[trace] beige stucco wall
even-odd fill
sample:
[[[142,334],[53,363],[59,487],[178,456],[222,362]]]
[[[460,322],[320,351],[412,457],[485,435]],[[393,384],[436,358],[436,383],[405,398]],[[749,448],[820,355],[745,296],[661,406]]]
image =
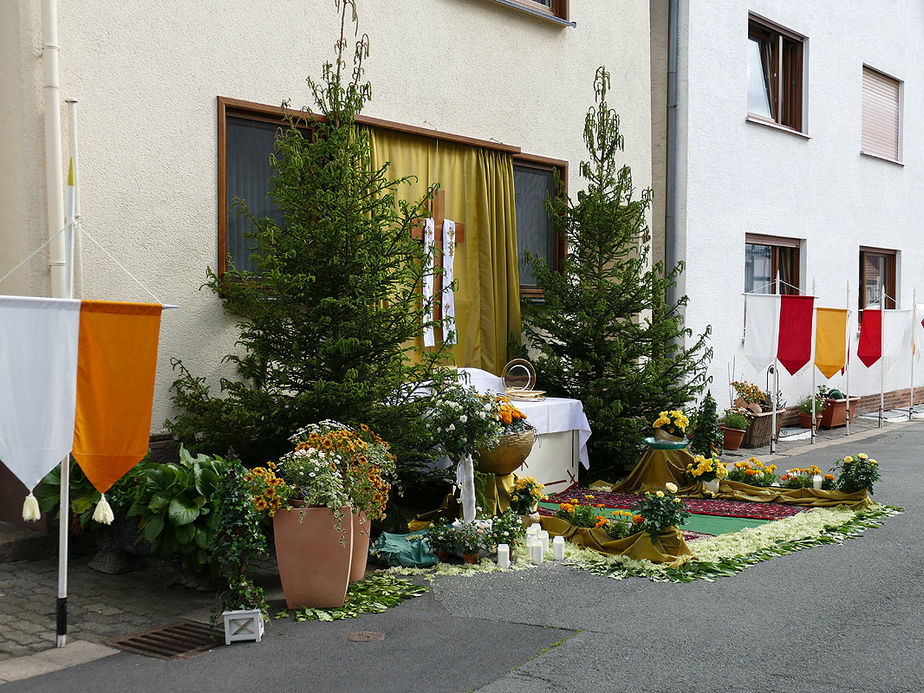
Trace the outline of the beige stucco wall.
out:
[[[214,385],[219,375],[230,375],[220,358],[232,348],[235,332],[214,295],[199,289],[207,267],[217,265],[217,95],[276,105],[288,98],[294,107],[308,104],[305,75],[319,76],[321,62],[331,57],[339,21],[330,0],[279,0],[273,3],[248,2],[139,0],[115,5],[104,0],[88,0],[59,5],[62,98],[80,99],[81,202],[85,229],[162,300],[182,307],[164,315],[152,429],[158,431],[169,414],[170,358],[178,357]],[[651,164],[648,2],[644,0],[587,0],[571,3],[576,28],[561,27],[486,0],[360,0],[360,29],[371,36],[367,75],[373,84],[373,99],[364,112],[368,115],[519,146],[525,152],[570,160],[571,192],[579,188],[577,164],[584,152],[581,134],[584,114],[593,100],[592,80],[595,68],[604,63],[614,75],[611,105],[620,111],[628,161],[639,189],[651,185]],[[0,71],[0,117],[6,133],[15,133],[15,146],[0,152],[0,189],[18,191],[0,202],[0,236],[4,249],[0,271],[45,240],[42,158],[41,19],[29,0],[0,5],[0,56],[15,69]],[[146,300],[151,299],[87,239],[85,277],[87,298]],[[0,287],[0,292],[41,294],[46,291],[47,268],[36,258],[25,280]]]

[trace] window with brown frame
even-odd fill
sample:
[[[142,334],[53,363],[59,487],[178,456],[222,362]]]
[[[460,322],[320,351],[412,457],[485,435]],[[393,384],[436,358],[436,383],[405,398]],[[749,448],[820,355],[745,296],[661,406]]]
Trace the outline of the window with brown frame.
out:
[[[897,252],[893,250],[861,247],[859,259],[859,287],[859,309],[862,310],[867,307],[878,308],[882,296],[886,310],[896,308],[896,264]]]
[[[574,25],[569,18],[569,9],[570,0],[490,0],[493,2],[524,11],[540,17],[552,20],[558,23],[572,26]]]
[[[219,97],[218,196],[219,203],[218,224],[218,275],[222,278],[231,265],[239,269],[254,270],[250,258],[255,241],[248,237],[252,227],[249,219],[235,203],[236,198],[246,200],[250,213],[257,218],[269,217],[282,224],[282,213],[268,195],[272,170],[269,163],[277,130],[285,124],[283,112],[279,108]],[[514,182],[521,295],[538,300],[542,295],[525,260],[526,249],[558,269],[565,250],[552,227],[545,205],[550,195],[566,193],[567,161],[520,153],[518,148],[437,132],[440,138],[474,146],[487,145],[509,151],[514,158]],[[434,136],[432,131],[362,116],[357,121],[373,127],[382,127],[425,136]],[[562,190],[555,191],[555,171],[562,182]]]
[[[862,153],[899,162],[901,158],[901,82],[878,71],[864,65],[863,70],[862,126],[861,149]]]
[[[748,29],[748,116],[773,123],[803,132],[803,37],[764,20],[750,15]]]
[[[779,293],[798,295],[800,291],[800,257],[801,243],[800,239],[769,236],[747,233],[745,251],[745,292],[768,293],[777,293],[776,279],[779,274],[780,284]]]

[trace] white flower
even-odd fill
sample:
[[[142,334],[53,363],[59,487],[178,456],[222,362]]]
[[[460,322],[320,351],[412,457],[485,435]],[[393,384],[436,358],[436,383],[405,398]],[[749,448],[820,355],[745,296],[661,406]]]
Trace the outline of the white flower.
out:
[[[454,431],[455,429],[455,428],[454,424],[450,424],[447,430],[450,431]]]
[[[674,483],[670,482],[668,482],[665,486],[666,490],[671,493],[676,493],[678,489],[678,488]]]
[[[459,422],[463,424],[467,422],[468,418],[466,415],[461,415],[459,418]]]
[[[663,493],[665,492],[658,490],[655,495],[659,498],[663,498],[665,494]]]

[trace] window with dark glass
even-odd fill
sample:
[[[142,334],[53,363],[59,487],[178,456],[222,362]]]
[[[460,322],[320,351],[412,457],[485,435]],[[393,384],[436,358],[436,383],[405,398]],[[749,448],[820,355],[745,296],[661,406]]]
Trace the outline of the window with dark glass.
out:
[[[748,91],[748,111],[749,115],[803,132],[803,48],[804,38],[753,16],[749,20],[747,59]]]
[[[867,307],[878,308],[882,297],[886,309],[896,308],[895,298],[896,294],[896,251],[888,250],[869,248],[860,248],[860,275],[859,310]]]
[[[777,276],[780,281],[779,293],[798,295],[800,291],[800,241],[796,239],[748,234],[746,238],[745,255],[745,291],[759,293],[777,293]]]

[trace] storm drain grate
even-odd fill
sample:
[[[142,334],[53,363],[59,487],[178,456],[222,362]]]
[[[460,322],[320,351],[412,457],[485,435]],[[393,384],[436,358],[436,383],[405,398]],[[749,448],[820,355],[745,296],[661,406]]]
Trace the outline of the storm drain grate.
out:
[[[206,624],[187,620],[182,620],[167,625],[106,640],[105,644],[129,652],[170,661],[176,661],[199,655],[217,646],[216,632]]]

